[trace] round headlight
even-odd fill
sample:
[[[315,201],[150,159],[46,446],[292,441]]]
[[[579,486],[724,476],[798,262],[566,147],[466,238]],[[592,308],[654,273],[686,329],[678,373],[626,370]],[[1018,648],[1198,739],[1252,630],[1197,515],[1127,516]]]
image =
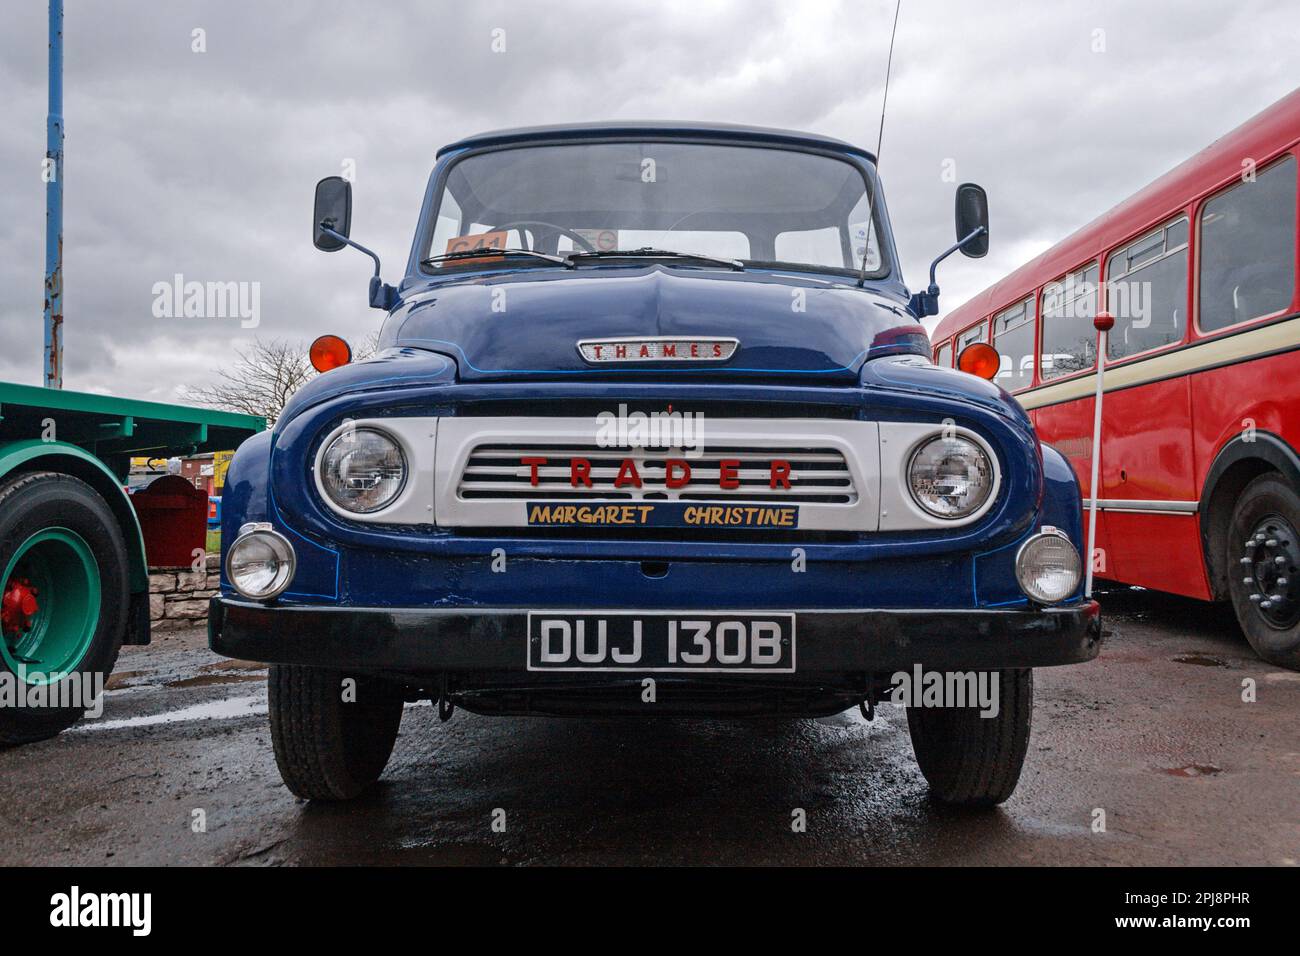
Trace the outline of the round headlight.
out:
[[[1033,536],[1021,548],[1016,559],[1016,574],[1022,590],[1033,600],[1047,604],[1053,604],[1064,600],[1074,593],[1080,583],[1081,571],[1080,555],[1072,543],[1062,534],[1050,532]]]
[[[255,600],[266,600],[276,597],[288,587],[293,577],[296,560],[294,551],[288,540],[273,530],[263,528],[240,535],[231,546],[227,555],[226,568],[228,581],[242,596]]]
[[[350,512],[365,514],[377,511],[392,503],[402,491],[406,478],[406,461],[400,446],[384,432],[370,428],[346,429],[329,443],[321,460],[321,485],[331,500],[340,507]]]
[[[944,519],[959,519],[971,515],[983,505],[992,491],[994,475],[992,462],[983,449],[973,441],[959,436],[943,436],[934,438],[920,446],[913,454],[908,469],[908,477],[912,498],[928,513]]]

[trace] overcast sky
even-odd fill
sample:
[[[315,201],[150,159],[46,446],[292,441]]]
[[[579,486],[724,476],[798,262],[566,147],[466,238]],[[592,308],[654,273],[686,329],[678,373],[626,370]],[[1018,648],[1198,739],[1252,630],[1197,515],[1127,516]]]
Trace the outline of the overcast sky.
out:
[[[365,307],[369,260],[347,251],[327,256],[312,249],[309,230],[313,183],[355,160],[353,236],[381,253],[390,282],[400,277],[435,151],[442,144],[481,130],[537,123],[652,118],[749,123],[815,131],[875,148],[893,1],[512,3],[494,1],[393,3],[226,0],[67,0],[65,31],[65,388],[175,401],[181,384],[207,380],[249,335],[309,339],[326,330],[357,340],[378,327],[383,315]],[[939,272],[948,311],[1300,84],[1300,3],[1290,0],[977,3],[969,0],[903,0],[880,166],[908,283],[923,287],[928,260],[952,241],[952,183],[943,179],[945,164],[989,190],[993,240],[986,260],[951,259]],[[42,368],[43,183],[47,51],[45,3],[10,1],[0,50],[0,379],[40,384]],[[237,319],[155,318],[153,285],[178,273],[187,280],[260,282],[260,328],[245,330]],[[193,52],[195,29],[202,29],[207,52]],[[492,50],[497,29],[504,30],[505,52]]]

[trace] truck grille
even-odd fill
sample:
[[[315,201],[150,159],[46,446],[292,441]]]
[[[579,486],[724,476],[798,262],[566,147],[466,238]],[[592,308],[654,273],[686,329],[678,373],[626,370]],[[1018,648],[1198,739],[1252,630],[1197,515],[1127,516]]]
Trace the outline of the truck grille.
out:
[[[514,528],[547,533],[555,526],[551,506],[581,509],[570,517],[558,519],[569,533],[659,535],[669,529],[677,535],[722,536],[736,520],[765,522],[749,530],[767,535],[870,532],[878,527],[880,485],[878,423],[843,419],[749,418],[708,418],[694,434],[655,443],[630,441],[631,433],[614,435],[620,444],[611,445],[607,421],[594,416],[454,416],[438,420],[436,433],[434,514],[438,527],[467,529]],[[602,504],[624,505],[636,512],[632,522],[583,527],[571,523]],[[656,501],[672,507],[645,508]]]
[[[462,500],[637,500],[854,504],[859,496],[843,453],[834,447],[800,446],[759,447],[752,445],[714,446],[695,457],[663,450],[611,449],[584,443],[561,444],[487,443],[475,446],[459,479],[458,494]],[[667,487],[666,470],[669,456],[686,462],[690,469],[690,482],[682,487]],[[620,488],[614,485],[625,460],[631,460],[642,485],[636,488],[625,480]],[[574,487],[571,460],[581,459],[589,463],[590,489],[580,482]],[[734,461],[730,475],[740,482],[738,488],[720,488],[720,461]],[[773,486],[773,461],[788,465],[789,488]],[[537,483],[533,484],[532,465],[520,463],[526,458],[547,460],[537,466]],[[679,466],[673,474],[680,479],[684,473]]]

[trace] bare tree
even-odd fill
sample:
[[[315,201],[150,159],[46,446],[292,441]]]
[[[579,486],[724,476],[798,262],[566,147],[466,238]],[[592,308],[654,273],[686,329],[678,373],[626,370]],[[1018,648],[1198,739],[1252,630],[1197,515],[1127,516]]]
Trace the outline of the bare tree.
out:
[[[353,352],[353,361],[361,361],[370,358],[377,353],[380,331],[376,329],[363,338],[358,340]]]
[[[304,384],[318,374],[309,362],[309,347],[304,343],[288,340],[255,338],[251,346],[235,349],[236,359],[230,365],[213,370],[221,377],[215,384],[186,387],[185,394],[188,400],[211,407],[265,417],[269,425],[276,421],[289,398]],[[355,360],[368,359],[376,350],[379,333],[372,333],[358,343],[354,356]]]

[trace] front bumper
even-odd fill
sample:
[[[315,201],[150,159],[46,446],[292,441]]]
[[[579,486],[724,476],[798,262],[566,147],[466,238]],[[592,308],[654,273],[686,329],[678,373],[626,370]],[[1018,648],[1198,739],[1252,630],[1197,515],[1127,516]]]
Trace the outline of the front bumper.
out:
[[[216,596],[210,602],[208,623],[210,648],[223,656],[260,662],[418,675],[460,672],[508,674],[541,682],[553,675],[526,672],[527,608],[374,608],[281,605],[268,606]],[[1101,641],[1100,614],[1095,600],[1051,608],[959,610],[795,609],[799,642],[798,673],[766,676],[765,681],[784,679],[796,684],[809,675],[891,672],[919,665],[930,670],[974,670],[1049,666],[1083,662],[1097,656]]]

